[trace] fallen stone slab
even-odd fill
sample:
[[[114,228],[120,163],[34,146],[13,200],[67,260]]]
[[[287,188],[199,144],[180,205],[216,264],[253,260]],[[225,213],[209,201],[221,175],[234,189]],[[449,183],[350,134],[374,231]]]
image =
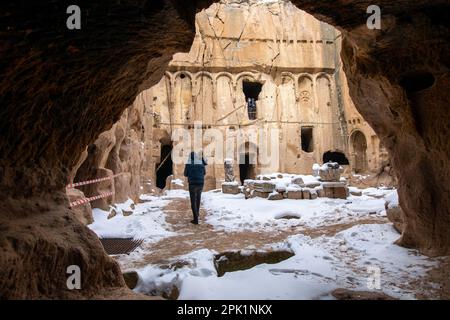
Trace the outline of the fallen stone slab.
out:
[[[303,195],[302,190],[289,190],[287,193],[287,198],[290,199],[303,199]]]

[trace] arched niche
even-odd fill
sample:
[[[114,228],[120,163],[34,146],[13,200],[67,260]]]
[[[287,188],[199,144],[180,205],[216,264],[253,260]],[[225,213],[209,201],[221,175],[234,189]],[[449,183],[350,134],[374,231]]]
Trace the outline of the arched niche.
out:
[[[281,119],[284,121],[297,121],[298,112],[297,107],[296,90],[295,79],[292,75],[288,74],[283,74],[281,78],[281,83],[279,87],[280,99],[280,106]]]
[[[214,113],[214,97],[213,99],[214,91],[214,87],[212,77],[210,73],[202,72],[196,75],[195,80],[196,85],[194,97],[194,117],[193,121],[201,121],[205,124],[211,124],[213,121]]]
[[[316,81],[317,85],[317,95],[319,111],[325,113],[330,116],[330,117],[326,117],[330,120],[331,120],[331,82],[328,76],[322,74],[317,77]]]
[[[185,72],[178,72],[175,77],[173,92],[174,116],[174,120],[181,123],[186,122],[190,122],[192,119],[192,82],[192,78],[190,74]]]
[[[215,120],[222,124],[234,123],[238,123],[235,113],[229,114],[233,111],[234,107],[235,92],[234,89],[233,80],[230,74],[222,73],[216,76],[216,91],[217,111]]]

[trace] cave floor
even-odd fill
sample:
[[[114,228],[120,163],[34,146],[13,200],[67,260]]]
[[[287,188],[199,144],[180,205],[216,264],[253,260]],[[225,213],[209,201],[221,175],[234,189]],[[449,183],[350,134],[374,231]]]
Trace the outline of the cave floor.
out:
[[[183,198],[175,198],[167,205],[163,209],[166,214],[166,221],[171,225],[172,229],[177,235],[165,238],[153,244],[146,245],[145,253],[140,260],[133,262],[133,267],[138,268],[143,267],[149,264],[158,264],[165,263],[175,258],[200,249],[207,249],[219,252],[238,250],[249,247],[258,249],[271,244],[280,242],[293,235],[300,234],[304,234],[313,238],[323,235],[332,236],[338,232],[349,228],[355,225],[367,224],[386,223],[389,221],[384,217],[371,217],[356,219],[351,222],[333,224],[314,228],[310,228],[302,226],[293,226],[287,229],[274,230],[270,231],[253,231],[249,230],[228,232],[223,230],[217,230],[212,225],[205,222],[206,210],[201,208],[200,221],[199,225],[194,225],[190,223],[192,216],[189,199]]]
[[[129,254],[115,256],[123,271],[136,271],[139,277],[138,286],[133,290],[140,293],[183,299],[334,299],[332,292],[339,288],[374,293],[383,293],[398,299],[431,299],[448,297],[448,275],[444,271],[449,259],[428,258],[415,251],[400,247],[393,243],[399,236],[387,219],[384,210],[384,198],[392,191],[367,188],[361,197],[350,196],[347,200],[328,199],[271,201],[264,199],[244,199],[239,195],[225,195],[216,190],[203,193],[199,226],[191,224],[192,216],[187,192],[180,190],[169,191],[163,196],[143,196],[142,203],[136,204],[134,215],[126,217],[118,216],[93,227],[94,231],[105,234],[107,223],[115,222],[117,231],[128,232],[140,230],[134,237],[150,235],[139,249]],[[231,261],[232,267],[224,275],[218,276],[219,254],[228,252],[240,252],[242,261]],[[290,255],[282,260],[270,261],[261,254],[256,258],[254,252],[264,252],[290,251]],[[274,219],[274,216],[291,216],[291,219]],[[107,214],[98,210],[95,216]],[[121,205],[127,207],[130,203]]]

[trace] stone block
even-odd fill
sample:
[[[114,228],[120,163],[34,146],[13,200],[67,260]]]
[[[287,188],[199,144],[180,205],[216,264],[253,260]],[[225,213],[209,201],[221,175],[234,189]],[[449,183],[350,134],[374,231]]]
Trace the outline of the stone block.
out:
[[[323,198],[321,197],[325,197],[325,193],[323,189],[317,189],[317,193],[318,197]]]
[[[305,184],[302,178],[300,177],[295,177],[297,178],[293,178],[291,181],[291,183],[301,187],[305,186]]]
[[[343,171],[342,167],[337,163],[333,162],[328,162],[321,166],[319,172],[321,182],[322,181],[338,181],[340,180],[340,176]]]
[[[362,191],[358,190],[350,190],[349,193],[354,196],[360,196],[362,195]]]
[[[280,193],[275,193],[277,192],[269,194],[268,198],[266,199],[271,200],[283,200],[283,195]]]
[[[222,184],[222,192],[225,194],[238,194],[240,193],[239,186],[237,182],[227,182]]]
[[[123,217],[124,216],[129,216],[133,214],[133,211],[131,210],[122,210]]]
[[[325,182],[327,183],[323,183],[323,188],[325,195],[325,197],[334,198],[346,199],[347,197],[348,189],[345,183],[343,182]]]
[[[275,183],[272,183],[264,181],[255,181],[253,185],[254,189],[260,192],[269,193],[273,192],[274,191],[276,186]]]
[[[305,187],[310,188],[314,188],[319,186],[322,184],[318,181],[316,182],[311,182],[305,183]]]
[[[117,215],[117,211],[114,209],[113,208],[109,214],[108,213],[107,219],[110,219],[116,216]]]

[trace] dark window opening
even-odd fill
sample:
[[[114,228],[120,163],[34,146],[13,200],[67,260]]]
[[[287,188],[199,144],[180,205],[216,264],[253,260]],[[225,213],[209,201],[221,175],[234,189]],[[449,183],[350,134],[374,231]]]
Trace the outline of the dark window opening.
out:
[[[252,160],[251,164],[250,157],[248,153],[240,155],[239,172],[241,184],[243,184],[245,179],[255,179],[255,166]]]
[[[336,162],[340,165],[349,165],[349,162],[347,158],[344,153],[340,152],[336,152],[328,151],[323,154],[323,163],[330,162]]]
[[[305,127],[301,128],[301,146],[303,151],[308,152],[313,152],[314,148],[313,139],[313,128],[311,127]]]
[[[161,148],[161,152],[160,163],[156,164],[156,186],[161,189],[165,188],[166,184],[166,180],[168,176],[172,175],[173,171],[173,165],[171,157],[172,145],[162,145]]]
[[[256,119],[257,108],[256,107],[256,102],[262,89],[262,84],[257,82],[252,82],[243,80],[243,91],[245,96],[246,104],[247,102],[248,117],[251,121]]]

